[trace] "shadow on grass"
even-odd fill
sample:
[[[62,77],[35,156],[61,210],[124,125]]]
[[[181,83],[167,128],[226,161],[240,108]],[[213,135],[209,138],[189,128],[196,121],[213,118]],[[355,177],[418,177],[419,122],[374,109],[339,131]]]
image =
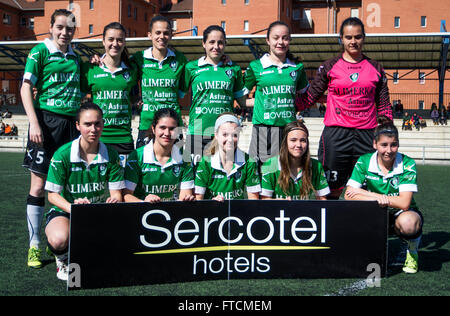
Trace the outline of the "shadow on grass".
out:
[[[450,240],[450,233],[441,231],[437,232],[431,232],[423,235],[419,249],[419,271],[436,272],[442,269],[443,264],[450,261],[450,252],[449,247],[445,247]],[[393,237],[389,239],[388,258],[388,276],[392,276],[402,272],[402,267],[405,259],[406,253],[405,254],[406,249],[405,244],[400,238]]]

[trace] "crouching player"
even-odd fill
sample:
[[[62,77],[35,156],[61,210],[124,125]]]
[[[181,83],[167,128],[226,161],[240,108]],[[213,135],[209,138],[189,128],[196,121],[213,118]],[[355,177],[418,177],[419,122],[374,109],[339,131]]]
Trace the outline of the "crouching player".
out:
[[[413,193],[417,191],[417,180],[416,166],[414,160],[405,155],[398,152],[399,144],[398,130],[390,120],[381,123],[375,130],[373,146],[376,152],[363,155],[358,159],[350,179],[347,184],[345,196],[346,200],[376,200],[381,207],[387,207],[389,211],[389,220],[390,234],[394,233],[407,242],[408,246],[403,271],[407,273],[416,273],[418,269],[418,249],[422,233],[423,218],[413,198]],[[363,184],[367,185],[367,191],[361,188]]]
[[[80,108],[76,120],[76,126],[81,135],[79,138],[60,147],[55,153],[51,161],[45,188],[48,192],[48,200],[53,206],[46,215],[47,221],[45,231],[48,241],[48,248],[56,256],[57,272],[57,277],[62,280],[68,280],[67,253],[68,249],[70,216],[72,204],[109,203],[122,202],[122,190],[125,186],[123,171],[117,152],[109,148],[99,141],[103,127],[102,110],[94,103],[85,103]]]

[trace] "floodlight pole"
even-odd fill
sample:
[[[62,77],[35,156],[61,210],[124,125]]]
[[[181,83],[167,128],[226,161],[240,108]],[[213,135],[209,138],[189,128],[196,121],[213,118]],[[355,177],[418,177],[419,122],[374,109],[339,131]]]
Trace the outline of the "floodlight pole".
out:
[[[450,41],[448,36],[444,36],[442,40],[440,63],[438,72],[439,76],[439,106],[443,106],[444,85],[445,81],[445,76],[447,68],[447,57],[449,49],[449,45]],[[442,32],[446,32],[446,22],[445,20],[441,20],[441,24],[440,31]]]

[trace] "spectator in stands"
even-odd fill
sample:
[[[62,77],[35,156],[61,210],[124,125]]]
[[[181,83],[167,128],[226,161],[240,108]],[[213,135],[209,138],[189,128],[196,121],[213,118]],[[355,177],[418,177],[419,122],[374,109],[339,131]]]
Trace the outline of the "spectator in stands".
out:
[[[403,116],[402,130],[406,130],[410,129],[409,126],[410,128],[409,124],[411,120],[411,118],[408,112],[406,111]]]
[[[432,110],[430,115],[434,125],[438,125],[439,123],[439,113],[437,109],[434,109]]]
[[[439,114],[439,123],[442,125],[447,125],[447,113],[445,109],[443,108],[442,108]]]
[[[3,118],[11,118],[12,116],[12,112],[10,112],[8,108],[6,110],[2,115]]]
[[[11,132],[11,126],[8,124],[6,124],[4,130],[4,136],[10,136]]]
[[[403,112],[403,103],[402,105],[401,100],[397,100],[397,103],[395,105],[395,112],[396,116],[400,118],[401,116],[402,118]]]
[[[5,131],[5,123],[2,122],[1,124],[0,131],[0,136],[3,136]]]
[[[417,130],[420,130],[420,123],[421,117],[416,113],[418,112],[414,112],[412,118],[411,117],[413,125],[415,126]]]
[[[11,130],[11,136],[18,136],[18,128],[13,122]]]

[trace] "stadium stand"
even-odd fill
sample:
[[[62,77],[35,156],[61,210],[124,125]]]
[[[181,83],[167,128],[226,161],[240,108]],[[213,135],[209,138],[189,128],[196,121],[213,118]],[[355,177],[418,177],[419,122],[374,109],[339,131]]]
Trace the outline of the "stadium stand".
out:
[[[442,163],[450,163],[450,125],[444,126],[434,126],[431,119],[426,119],[428,127],[421,129],[420,131],[412,130],[405,131],[401,129],[402,119],[395,119],[395,124],[399,129],[402,152],[415,159],[418,163],[422,162],[431,163],[435,162]],[[28,124],[28,120],[25,114],[15,114],[13,118],[2,120],[11,125],[16,124],[19,132],[17,137],[0,137],[0,151],[17,152],[24,151],[26,147]],[[313,157],[316,157],[320,137],[323,127],[323,117],[304,117],[305,124],[308,126],[310,133],[310,150]],[[239,145],[242,150],[247,151],[249,146],[252,126],[251,122],[244,122]],[[134,140],[136,140],[139,117],[135,116],[132,123]]]

